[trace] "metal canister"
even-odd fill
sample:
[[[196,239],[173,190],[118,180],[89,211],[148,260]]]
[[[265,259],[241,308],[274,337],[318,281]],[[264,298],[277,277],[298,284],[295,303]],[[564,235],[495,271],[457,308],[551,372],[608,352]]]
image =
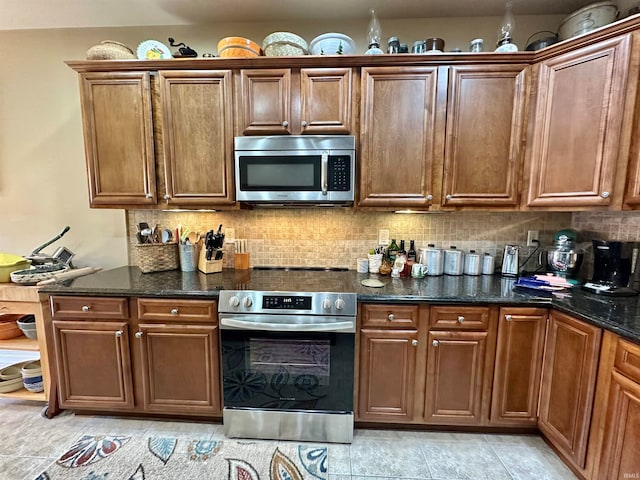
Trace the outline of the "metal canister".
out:
[[[483,39],[479,38],[475,39],[470,42],[470,49],[469,47],[470,52],[476,53],[483,52]]]
[[[495,272],[495,260],[494,256],[489,253],[484,253],[482,261],[482,275],[493,275]]]
[[[427,269],[427,276],[438,276],[444,274],[444,253],[441,249],[435,248],[435,244],[428,244],[428,247],[419,249],[419,263],[426,265]]]
[[[457,247],[452,245],[449,249],[445,250],[444,255],[444,275],[462,275],[464,267],[464,252],[457,250]]]
[[[424,40],[418,40],[413,43],[412,52],[412,53],[417,54],[421,54],[426,52],[426,45]]]
[[[481,275],[482,265],[481,258],[480,254],[476,253],[475,250],[470,250],[468,254],[465,255],[464,266],[464,275]]]

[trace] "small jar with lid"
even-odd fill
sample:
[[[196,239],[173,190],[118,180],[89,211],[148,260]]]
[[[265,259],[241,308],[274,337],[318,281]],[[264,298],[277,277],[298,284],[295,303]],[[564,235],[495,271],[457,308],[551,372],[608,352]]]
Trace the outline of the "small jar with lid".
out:
[[[426,45],[424,40],[418,40],[413,43],[412,52],[412,53],[417,54],[421,54],[426,52]]]
[[[481,274],[481,257],[475,250],[471,250],[465,255],[464,266],[464,274],[467,275],[473,275],[473,276]]]
[[[475,53],[483,52],[484,48],[483,44],[484,42],[482,38],[477,38],[479,39],[475,39],[470,42],[470,46],[469,48],[470,52]]]
[[[450,246],[450,248],[444,251],[444,275],[462,275],[464,268],[464,252],[457,250],[457,246]]]
[[[399,40],[397,36],[393,36],[389,38],[388,42],[388,46],[387,53],[390,54],[395,54],[400,53],[400,44]]]

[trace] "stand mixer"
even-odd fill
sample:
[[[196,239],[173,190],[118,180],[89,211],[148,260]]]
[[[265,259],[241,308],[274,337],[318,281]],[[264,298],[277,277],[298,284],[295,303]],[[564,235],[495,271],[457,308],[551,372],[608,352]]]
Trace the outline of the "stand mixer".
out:
[[[551,273],[555,276],[563,277],[569,282],[575,284],[582,283],[576,278],[584,258],[584,250],[576,246],[577,232],[572,229],[564,229],[557,232],[554,236],[554,241],[553,245],[544,249],[540,254],[539,263],[545,266],[547,272]]]

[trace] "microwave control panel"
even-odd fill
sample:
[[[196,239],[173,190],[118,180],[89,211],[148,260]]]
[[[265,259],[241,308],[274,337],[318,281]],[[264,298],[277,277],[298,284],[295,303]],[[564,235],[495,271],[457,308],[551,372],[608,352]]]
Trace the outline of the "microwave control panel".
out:
[[[339,156],[330,156],[328,164],[328,191],[349,191],[351,188],[350,157],[345,155]]]

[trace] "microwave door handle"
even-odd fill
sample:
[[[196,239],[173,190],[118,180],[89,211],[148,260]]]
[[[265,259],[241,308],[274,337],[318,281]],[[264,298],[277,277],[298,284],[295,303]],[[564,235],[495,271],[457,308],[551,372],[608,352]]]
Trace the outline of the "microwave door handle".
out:
[[[321,157],[321,181],[322,195],[325,196],[328,194],[328,152],[324,151]]]

